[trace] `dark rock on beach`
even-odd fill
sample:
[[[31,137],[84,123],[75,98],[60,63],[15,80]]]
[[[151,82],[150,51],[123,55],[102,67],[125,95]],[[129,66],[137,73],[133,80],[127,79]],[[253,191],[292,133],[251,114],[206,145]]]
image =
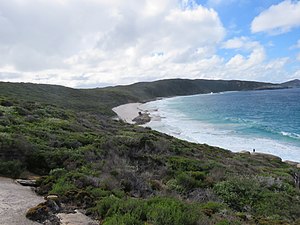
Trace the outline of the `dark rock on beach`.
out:
[[[16,182],[22,185],[22,186],[26,186],[35,187],[37,186],[36,181],[37,180],[30,180],[16,179]]]
[[[60,224],[59,220],[55,214],[61,211],[61,206],[58,200],[56,200],[48,199],[48,200],[42,203],[41,203],[34,207],[29,209],[26,214],[26,217],[31,220],[36,221],[40,223],[48,224],[59,225]]]
[[[147,123],[151,121],[151,118],[148,113],[143,113],[139,112],[139,116],[137,116],[137,117],[133,119],[133,123],[134,122],[138,125],[146,124]]]

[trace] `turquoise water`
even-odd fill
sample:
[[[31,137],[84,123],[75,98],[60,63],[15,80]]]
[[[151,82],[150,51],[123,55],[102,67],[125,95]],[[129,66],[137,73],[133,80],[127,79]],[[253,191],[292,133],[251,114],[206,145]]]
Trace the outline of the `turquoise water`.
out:
[[[146,104],[145,107],[150,110],[157,109],[151,114],[156,118],[162,118],[159,120],[154,120],[147,125],[154,129],[191,141],[213,145],[236,151],[246,150],[250,151],[254,148],[259,152],[263,152],[277,155],[285,159],[300,161],[300,88],[296,89],[269,90],[257,91],[230,92],[190,96],[170,98],[152,102]]]

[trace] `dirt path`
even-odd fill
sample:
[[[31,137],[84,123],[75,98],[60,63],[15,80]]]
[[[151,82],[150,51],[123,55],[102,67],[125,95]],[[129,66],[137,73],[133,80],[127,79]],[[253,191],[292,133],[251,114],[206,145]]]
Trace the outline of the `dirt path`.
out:
[[[42,197],[38,196],[32,191],[30,187],[25,187],[18,184],[13,180],[8,178],[4,178],[0,177],[0,225],[36,225],[40,224],[27,219],[25,216],[26,211],[30,208],[35,206],[40,203],[44,201]]]

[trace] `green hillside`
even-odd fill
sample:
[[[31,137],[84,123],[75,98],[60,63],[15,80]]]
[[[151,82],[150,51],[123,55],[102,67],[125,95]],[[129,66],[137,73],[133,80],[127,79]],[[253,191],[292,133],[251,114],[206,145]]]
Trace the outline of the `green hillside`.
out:
[[[160,97],[168,97],[182,95],[187,95],[204,93],[228,91],[253,90],[269,86],[277,86],[269,83],[242,81],[228,81],[206,80],[171,79],[152,82],[143,82],[125,86],[120,86],[104,88],[88,89],[74,89],[56,85],[35,84],[27,83],[12,83],[0,82],[0,95],[12,98],[30,101],[36,101],[44,103],[51,104],[68,109],[79,111],[89,112],[98,114],[113,115],[111,108],[123,104],[131,102],[141,102],[151,100]]]
[[[130,85],[124,86],[120,86],[109,88],[104,88],[104,90],[108,90],[117,91],[122,93],[131,95],[135,96],[139,96],[140,100],[145,101],[154,99],[158,97],[167,97],[183,95],[189,95],[207,93],[214,92],[235,91],[250,90],[254,90],[258,88],[262,88],[268,86],[272,86],[276,87],[276,85],[268,83],[245,81],[229,80],[231,81],[221,80],[203,80],[173,79],[168,80],[163,80],[152,82],[142,82]]]
[[[147,100],[157,97],[231,90],[247,90],[262,87],[263,83],[233,81],[221,81],[217,83],[210,81],[169,80],[151,83],[140,83],[125,87],[124,86],[87,90],[79,90],[50,85],[0,83],[0,175],[12,177],[25,177],[29,174],[39,175],[37,192],[43,195],[53,194],[58,195],[58,199],[52,200],[29,211],[26,216],[44,221],[47,217],[40,216],[41,212],[49,216],[54,205],[59,206],[58,211],[80,208],[88,215],[100,220],[100,224],[111,225],[122,224],[126,225],[141,224],[165,225],[256,224],[299,224],[300,212],[299,169],[282,162],[278,157],[260,154],[236,153],[207,145],[190,143],[152,130],[110,119],[110,107],[127,102]]]
[[[67,109],[71,109],[77,111],[89,112],[108,115],[112,115],[111,106],[121,104],[131,100],[137,100],[129,95],[108,90],[107,91],[99,90],[95,93],[93,90],[79,89],[74,89],[56,85],[35,84],[27,83],[10,83],[0,82],[0,95],[5,96],[11,98],[29,101],[35,101],[55,105]]]

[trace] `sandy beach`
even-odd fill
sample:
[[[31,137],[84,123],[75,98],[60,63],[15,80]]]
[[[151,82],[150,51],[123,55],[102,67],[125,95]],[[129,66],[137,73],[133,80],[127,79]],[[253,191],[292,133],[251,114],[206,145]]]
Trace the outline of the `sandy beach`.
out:
[[[112,109],[118,116],[120,119],[128,123],[132,124],[136,123],[132,120],[135,118],[140,114],[138,113],[144,111],[139,107],[143,104],[141,103],[129,103],[127,104],[121,105]]]
[[[149,119],[149,121],[145,121],[144,123],[138,124],[144,126],[148,124],[150,122],[150,123],[155,122],[157,122],[161,121],[161,117],[158,112],[158,109],[156,108],[151,108],[151,109],[146,106],[146,104],[140,103],[127,103],[129,104],[124,104],[119,106],[112,109],[118,116],[119,119],[123,120],[123,121],[131,124],[135,124],[137,122],[133,121],[135,118],[139,116],[139,112],[146,115]],[[151,118],[151,122],[150,121],[150,120]]]
[[[0,225],[35,225],[40,224],[27,219],[25,215],[28,209],[35,206],[40,203],[44,201],[42,197],[37,195],[32,191],[30,187],[25,187],[18,184],[12,179],[0,177]]]

